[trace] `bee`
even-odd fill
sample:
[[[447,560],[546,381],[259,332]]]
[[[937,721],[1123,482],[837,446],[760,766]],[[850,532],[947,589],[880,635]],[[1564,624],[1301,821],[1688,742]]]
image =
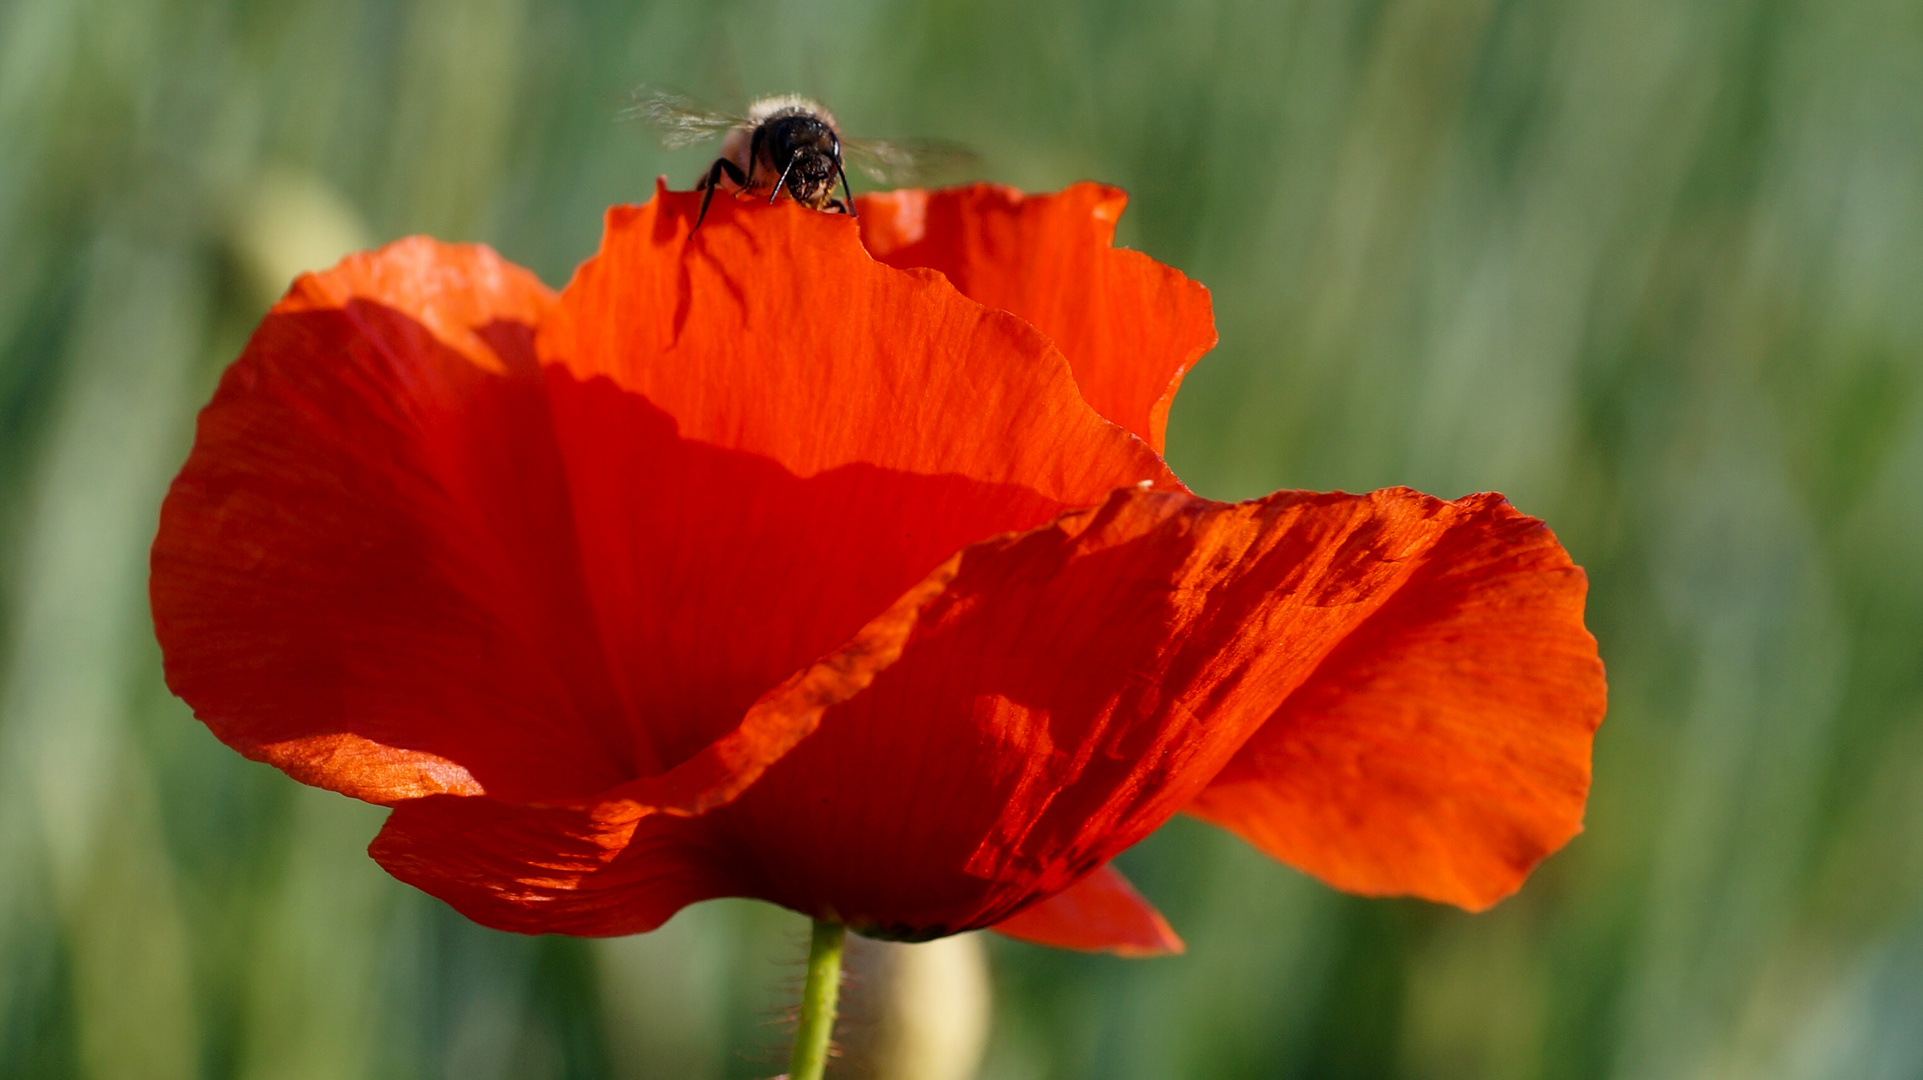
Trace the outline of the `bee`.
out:
[[[963,147],[933,140],[887,141],[843,137],[834,116],[818,103],[795,95],[766,96],[751,103],[743,116],[710,109],[688,98],[658,89],[642,88],[625,115],[643,120],[659,132],[663,146],[672,149],[694,145],[719,135],[724,137],[719,155],[696,182],[704,194],[695,226],[698,230],[717,188],[725,181],[738,193],[768,189],[771,204],[785,189],[795,201],[816,210],[856,215],[846,169],[848,163],[883,183],[901,183],[971,161],[974,155]],[[837,180],[843,194],[835,197]]]

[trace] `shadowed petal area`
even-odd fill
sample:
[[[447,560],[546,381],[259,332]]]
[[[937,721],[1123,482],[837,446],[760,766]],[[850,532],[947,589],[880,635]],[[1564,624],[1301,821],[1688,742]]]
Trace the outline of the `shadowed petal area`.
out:
[[[1494,512],[1484,503],[1450,504],[1402,490],[1360,497],[1289,492],[1234,506],[1178,494],[1129,489],[1042,528],[973,545],[959,555],[954,580],[925,609],[904,654],[866,690],[827,712],[820,727],[734,802],[709,814],[721,845],[749,856],[738,875],[753,894],[819,916],[837,916],[870,935],[915,938],[994,924],[1039,897],[1063,890],[1190,803],[1248,739],[1327,658],[1430,561],[1433,549],[1468,517]]]
[[[1104,866],[1062,891],[994,925],[993,929],[1006,936],[1040,945],[1084,951],[1100,951],[1126,957],[1147,957],[1185,952],[1185,946],[1160,913],[1113,866]]]
[[[1342,641],[1195,801],[1189,811],[1240,834],[1262,850],[1346,890],[1373,895],[1408,894],[1483,909],[1517,889],[1531,868],[1579,831],[1589,781],[1591,738],[1605,711],[1605,679],[1594,641],[1581,624],[1586,581],[1543,523],[1520,514],[1492,494],[1453,503],[1450,523],[1413,565],[1394,595]]]
[[[1207,288],[1141,253],[1112,247],[1114,229],[1128,198],[1120,189],[1082,182],[1054,195],[1026,195],[1013,188],[982,184],[932,191],[914,189],[862,195],[858,200],[863,241],[878,260],[897,267],[923,267],[940,271],[968,297],[1022,317],[1055,343],[1067,358],[1085,399],[1104,416],[1143,437],[1160,454],[1168,412],[1183,375],[1217,340]]]
[[[505,930],[605,936],[652,930],[686,903],[743,892],[729,868],[739,864],[739,856],[711,843],[713,833],[698,816],[734,798],[815,728],[826,709],[856,693],[898,658],[922,610],[951,582],[953,559],[895,602],[842,647],[764,694],[735,729],[670,770],[636,779],[573,806],[525,806],[479,796],[438,796],[402,802],[370,850],[394,876],[446,901],[477,922]]]
[[[588,611],[563,472],[532,347],[533,325],[554,300],[538,280],[484,248],[413,239],[349,258],[328,273],[303,276],[260,326],[200,417],[194,449],[165,501],[152,554],[151,600],[169,685],[223,741],[304,781],[382,803],[442,792],[548,798],[590,794],[634,775],[633,753]]]
[[[1179,489],[1166,467],[1140,440],[1101,418],[1083,401],[1062,356],[1027,323],[969,300],[935,274],[899,272],[871,260],[848,219],[791,205],[718,197],[701,231],[689,239],[700,196],[662,191],[646,206],[611,209],[601,253],[580,268],[539,339],[598,625],[639,740],[662,767],[673,767],[732,728],[758,696],[842,643],[963,546],[1003,532],[1033,528],[1071,507],[1096,503],[1112,488],[1139,482]]]

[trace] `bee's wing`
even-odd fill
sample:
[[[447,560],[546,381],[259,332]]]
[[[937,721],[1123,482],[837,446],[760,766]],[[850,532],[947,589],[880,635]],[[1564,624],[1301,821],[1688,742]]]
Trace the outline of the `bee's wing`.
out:
[[[856,168],[883,183],[904,184],[919,182],[972,165],[979,158],[975,152],[959,144],[938,140],[916,139],[888,141],[850,138],[842,138],[841,146],[845,159]]]
[[[690,98],[657,88],[644,86],[633,92],[633,103],[621,113],[622,118],[640,120],[656,130],[664,147],[674,149],[691,146],[749,123],[744,117],[709,108]]]

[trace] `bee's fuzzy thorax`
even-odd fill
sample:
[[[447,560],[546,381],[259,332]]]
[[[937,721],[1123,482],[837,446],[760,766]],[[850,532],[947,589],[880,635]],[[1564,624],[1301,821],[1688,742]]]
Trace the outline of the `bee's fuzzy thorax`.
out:
[[[749,105],[746,116],[750,128],[771,119],[785,115],[808,115],[820,119],[831,128],[839,130],[839,126],[832,113],[815,101],[795,94],[767,96],[756,100]]]

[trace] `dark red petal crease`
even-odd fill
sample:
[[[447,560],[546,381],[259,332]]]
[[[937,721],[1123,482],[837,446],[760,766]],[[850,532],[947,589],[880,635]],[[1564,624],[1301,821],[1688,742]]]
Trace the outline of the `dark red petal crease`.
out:
[[[1595,642],[1582,625],[1586,579],[1542,523],[1517,512],[1497,496],[1484,494],[1453,503],[1450,524],[1430,545],[1388,602],[1353,631],[1264,725],[1189,809],[1241,835],[1266,852],[1348,891],[1374,895],[1409,894],[1481,910],[1514,891],[1537,863],[1579,831],[1589,782],[1591,739],[1605,711],[1606,688]]]
[[[1026,195],[1012,188],[982,184],[934,191],[908,190],[868,194],[857,199],[864,242],[877,259],[892,266],[937,269],[971,299],[1016,314],[1036,327],[1063,351],[1086,400],[1102,415],[1142,437],[1158,453],[1162,452],[1168,412],[1183,375],[1217,341],[1208,289],[1139,252],[1112,247],[1113,234],[1128,197],[1117,188],[1081,182],[1053,195]]]
[[[1004,935],[1034,944],[1085,951],[1099,951],[1127,957],[1143,957],[1183,953],[1186,947],[1159,912],[1113,866],[1104,866],[1062,891],[995,924],[993,929]]]
[[[500,930],[606,936],[652,930],[686,903],[743,892],[727,869],[739,860],[710,846],[713,831],[691,820],[736,797],[815,728],[824,710],[858,692],[898,657],[920,613],[954,576],[953,559],[912,589],[841,648],[763,695],[734,730],[667,772],[642,777],[570,806],[525,806],[477,796],[414,799],[398,806],[370,851],[395,877],[442,899],[473,920]]]

